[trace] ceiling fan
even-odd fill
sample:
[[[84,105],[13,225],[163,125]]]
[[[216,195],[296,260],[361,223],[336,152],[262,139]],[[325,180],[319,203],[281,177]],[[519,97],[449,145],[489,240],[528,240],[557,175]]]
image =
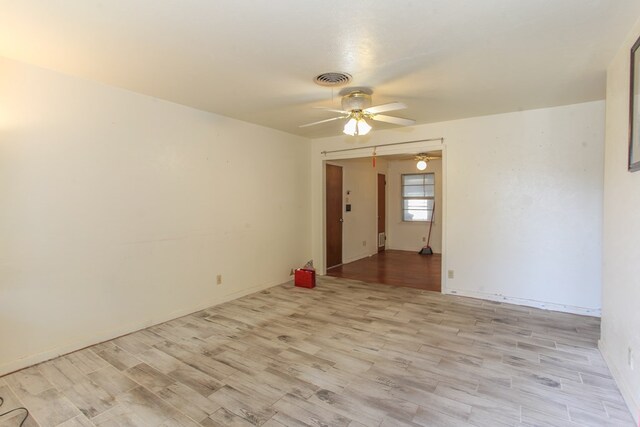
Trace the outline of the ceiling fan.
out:
[[[398,110],[407,108],[405,104],[398,102],[389,103],[375,106],[371,106],[371,90],[361,88],[359,89],[352,89],[342,96],[341,104],[342,110],[333,109],[321,107],[316,107],[333,112],[340,113],[340,116],[302,125],[298,127],[308,127],[332,121],[344,119],[348,119],[343,129],[343,133],[353,136],[358,135],[365,135],[373,128],[365,121],[368,119],[389,123],[402,126],[409,126],[415,124],[415,120],[385,115],[379,113]]]

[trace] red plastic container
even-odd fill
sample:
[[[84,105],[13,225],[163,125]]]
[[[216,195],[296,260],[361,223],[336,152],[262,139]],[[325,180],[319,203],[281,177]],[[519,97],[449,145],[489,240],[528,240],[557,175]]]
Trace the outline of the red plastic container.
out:
[[[314,288],[316,284],[316,277],[315,270],[301,269],[296,269],[294,273],[294,282],[295,286],[299,287],[310,288]]]

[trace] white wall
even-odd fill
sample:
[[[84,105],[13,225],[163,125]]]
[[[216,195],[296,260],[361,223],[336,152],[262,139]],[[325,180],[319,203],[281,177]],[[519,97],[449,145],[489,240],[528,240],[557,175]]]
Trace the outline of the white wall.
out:
[[[374,169],[371,158],[334,161],[328,163],[343,167],[343,227],[343,263],[348,263],[377,253],[377,173],[386,174],[387,164],[386,160],[378,158]],[[346,212],[347,198],[352,207],[351,212]],[[347,190],[352,193],[347,195]]]
[[[0,58],[0,338],[0,374],[5,373],[63,353],[288,280],[290,268],[309,260],[309,140]],[[223,274],[223,285],[215,286],[216,274]]]
[[[402,222],[402,202],[401,175],[415,173],[434,173],[435,183],[435,214],[431,234],[430,245],[435,253],[442,253],[442,206],[443,202],[442,195],[442,160],[432,160],[428,162],[428,168],[424,171],[419,171],[416,167],[416,160],[393,160],[389,162],[388,175],[388,244],[390,249],[418,252],[426,243],[429,232],[429,223],[421,222]]]
[[[640,292],[640,172],[631,173],[627,171],[628,150],[629,96],[629,65],[630,48],[640,35],[640,22],[638,22],[610,65],[607,74],[606,150],[605,155],[603,251],[603,301],[600,348],[637,423],[640,410],[640,311],[638,306]],[[632,349],[635,366],[633,371],[628,363],[628,348]]]
[[[502,114],[370,133],[356,142],[343,136],[312,140],[312,196],[313,256],[319,266],[324,266],[322,205],[323,199],[322,160],[339,154],[323,156],[322,151],[361,146],[443,137],[445,186],[443,255],[445,270],[454,270],[454,279],[444,279],[442,291],[573,312],[598,314],[601,306],[601,234],[603,177],[604,101]],[[440,148],[434,143],[416,143],[409,146],[379,147],[378,154],[388,154],[401,149],[411,153]],[[368,153],[371,147],[349,154]]]

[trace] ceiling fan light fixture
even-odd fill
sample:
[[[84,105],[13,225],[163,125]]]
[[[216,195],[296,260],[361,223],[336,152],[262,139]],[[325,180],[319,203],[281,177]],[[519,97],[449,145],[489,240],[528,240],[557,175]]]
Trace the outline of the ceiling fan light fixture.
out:
[[[358,121],[354,118],[350,118],[346,124],[345,125],[343,131],[344,134],[348,135],[353,136],[357,135],[357,129]]]
[[[394,102],[371,106],[371,94],[372,92],[370,88],[348,88],[340,91],[342,109],[319,107],[313,107],[340,114],[338,116],[301,125],[298,127],[303,128],[337,120],[347,119],[347,123],[343,126],[343,133],[350,136],[367,135],[372,129],[371,125],[366,120],[378,121],[400,126],[410,126],[415,124],[415,120],[381,114],[385,112],[398,110],[406,108],[406,105],[400,102]],[[325,76],[328,80],[331,76]]]
[[[428,155],[425,153],[421,153],[417,155],[416,156],[415,160],[417,160],[416,167],[418,170],[423,171],[427,168],[427,164],[430,159]]]
[[[360,119],[357,123],[357,134],[360,135],[365,135],[369,133],[369,132],[372,128],[364,119]]]
[[[368,134],[372,127],[361,117],[351,117],[344,126],[343,133],[347,135],[354,136],[364,135]]]

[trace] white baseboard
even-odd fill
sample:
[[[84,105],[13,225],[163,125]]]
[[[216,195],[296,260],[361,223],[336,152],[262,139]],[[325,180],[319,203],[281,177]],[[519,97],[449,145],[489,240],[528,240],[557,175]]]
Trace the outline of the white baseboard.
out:
[[[5,375],[72,352],[140,330],[200,311],[207,308],[217,305],[254,293],[270,288],[280,283],[272,283],[253,287],[230,293],[212,300],[207,301],[192,307],[179,310],[160,316],[140,322],[118,328],[102,333],[98,333],[89,337],[84,337],[76,341],[36,354],[32,355],[7,363],[0,365],[0,376]]]
[[[365,253],[343,259],[342,264],[346,264],[349,263],[373,256],[373,255],[377,254],[377,250],[376,252],[370,253]]]
[[[598,347],[623,397],[630,411],[631,415],[634,419],[636,425],[640,425],[640,403],[635,397],[631,387],[627,381],[625,376],[621,375],[616,365],[612,361],[608,353],[607,348],[603,340],[598,340]]]
[[[422,246],[417,247],[415,246],[409,246],[405,247],[403,246],[389,245],[386,249],[393,250],[404,251],[409,252],[413,252],[417,253],[427,244],[423,243]],[[432,247],[434,254],[441,254],[442,251],[438,248],[434,248]]]
[[[447,289],[443,287],[442,293],[500,302],[504,302],[512,304],[537,308],[554,311],[597,317],[601,317],[601,308],[587,308],[561,304],[540,301],[520,298],[510,297],[502,295],[471,291],[451,289]]]

